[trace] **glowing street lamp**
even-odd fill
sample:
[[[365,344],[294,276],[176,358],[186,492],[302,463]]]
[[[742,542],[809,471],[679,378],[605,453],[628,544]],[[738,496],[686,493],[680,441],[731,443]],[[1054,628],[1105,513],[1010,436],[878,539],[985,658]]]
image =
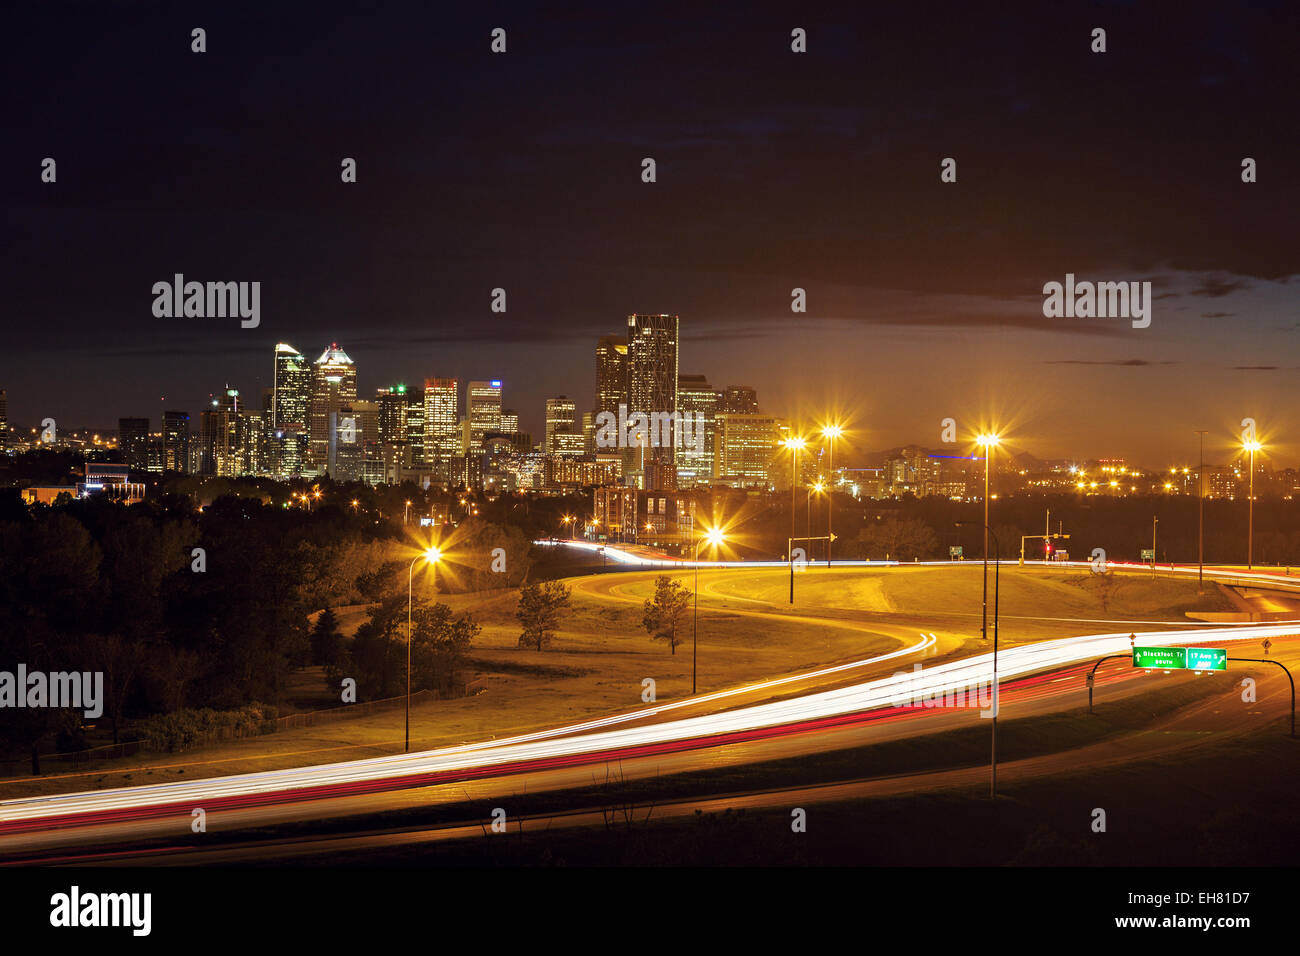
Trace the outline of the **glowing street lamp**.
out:
[[[409,738],[411,686],[412,607],[413,571],[415,564],[422,560],[427,561],[434,569],[434,580],[436,589],[436,573],[437,565],[443,556],[441,552],[436,546],[430,546],[412,561],[408,573],[408,632],[406,681],[405,752],[409,752]]]
[[[1253,504],[1254,500],[1253,485],[1255,471],[1254,467],[1255,453],[1263,448],[1262,444],[1253,435],[1244,440],[1242,444],[1243,449],[1249,453],[1249,470],[1248,515],[1248,571],[1253,568]]]
[[[694,605],[692,668],[692,696],[696,693],[697,639],[698,635],[698,590],[699,556],[700,546],[703,541],[707,540],[715,551],[725,540],[723,533],[719,528],[712,528],[696,538],[695,556]]]
[[[976,444],[984,449],[985,456],[983,560],[983,576],[982,639],[987,640],[987,603],[988,590],[987,583],[989,532],[990,457],[992,449],[1000,443],[1000,437],[994,433],[982,433],[976,437]]]
[[[827,548],[827,567],[831,567],[831,551],[833,540],[832,514],[833,508],[833,492],[835,481],[835,475],[833,465],[834,448],[835,440],[843,434],[843,428],[836,423],[822,428],[822,434],[828,441],[828,470],[830,475],[831,493],[828,499],[828,525]]]
[[[781,444],[789,449],[792,457],[791,488],[791,531],[788,548],[788,556],[790,568],[790,588],[789,603],[793,605],[794,583],[793,543],[795,539],[795,496],[797,485],[797,453],[806,446],[806,440],[800,436],[792,436],[781,441]]]
[[[812,494],[822,495],[825,491],[826,486],[819,475],[817,480],[807,488],[806,499],[806,534],[810,543],[810,552],[811,550],[811,498]]]

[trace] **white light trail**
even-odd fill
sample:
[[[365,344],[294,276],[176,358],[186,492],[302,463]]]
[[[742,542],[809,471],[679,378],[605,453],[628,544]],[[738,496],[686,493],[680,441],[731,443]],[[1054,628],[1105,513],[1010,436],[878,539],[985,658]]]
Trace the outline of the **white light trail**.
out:
[[[0,801],[0,821],[32,820],[43,817],[175,804],[178,810],[222,798],[387,779],[446,771],[481,769],[524,761],[565,757],[783,725],[889,706],[904,694],[946,690],[992,679],[992,657],[990,653],[940,664],[917,673],[903,673],[788,699],[644,726],[600,730],[557,738],[573,728],[524,737],[417,753],[197,781]],[[1129,634],[1120,632],[1058,639],[1012,647],[999,652],[999,680],[1130,651]],[[1275,638],[1300,633],[1295,622],[1232,628],[1143,632],[1144,645],[1177,645]],[[900,656],[916,647],[893,652]]]

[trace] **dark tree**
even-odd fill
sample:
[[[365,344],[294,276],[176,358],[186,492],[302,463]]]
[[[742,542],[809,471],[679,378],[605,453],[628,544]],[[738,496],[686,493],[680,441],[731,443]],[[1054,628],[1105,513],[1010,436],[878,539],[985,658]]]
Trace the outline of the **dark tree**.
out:
[[[518,641],[520,647],[529,647],[541,650],[553,641],[561,610],[570,606],[571,589],[559,581],[549,581],[542,584],[532,584],[521,587],[516,616],[523,628]]]
[[[670,652],[675,655],[675,648],[681,641],[678,637],[677,630],[682,618],[688,609],[693,592],[666,575],[661,575],[656,580],[656,588],[654,597],[644,603],[643,625],[653,639],[667,641],[670,647]]]

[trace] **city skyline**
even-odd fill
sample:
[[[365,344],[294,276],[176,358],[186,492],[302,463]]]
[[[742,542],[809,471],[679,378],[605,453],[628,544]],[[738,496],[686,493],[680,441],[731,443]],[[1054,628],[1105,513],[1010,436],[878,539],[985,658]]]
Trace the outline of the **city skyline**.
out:
[[[31,14],[13,69],[44,77],[13,110],[10,135],[30,148],[7,153],[4,182],[16,242],[9,262],[7,359],[0,371],[15,422],[54,417],[90,426],[110,384],[119,415],[158,417],[165,403],[191,410],[228,380],[252,395],[270,383],[263,350],[271,342],[341,342],[378,375],[365,388],[437,374],[506,381],[535,433],[546,397],[593,392],[587,342],[618,332],[619,317],[638,310],[682,315],[682,371],[760,387],[765,407],[796,421],[836,406],[868,426],[872,448],[918,440],[946,417],[1014,422],[1033,454],[1187,458],[1197,428],[1231,436],[1244,416],[1270,425],[1274,460],[1296,463],[1297,314],[1289,211],[1298,207],[1298,132],[1290,120],[1286,6],[1263,3],[1247,18],[1107,8],[1103,18],[1125,40],[1099,56],[1080,40],[1093,25],[1078,13],[956,10],[938,22],[901,10],[879,11],[868,34],[849,18],[808,17],[808,55],[790,54],[791,12],[760,5],[743,17],[692,9],[689,40],[649,11],[627,13],[622,23],[514,12],[510,54],[489,53],[486,24],[470,11],[416,11],[397,31],[382,17],[354,24],[359,70],[337,71],[334,22],[265,11],[251,28],[237,11],[213,11],[209,34],[258,38],[237,56],[292,49],[296,97],[258,69],[230,69],[232,51],[219,44],[196,62],[168,17],[122,27]],[[156,318],[151,286],[179,272],[188,277],[261,282],[260,326],[242,329],[240,319]],[[1152,282],[1151,323],[1044,315],[1043,287],[1070,274],[1083,280]],[[120,55],[134,58],[130,109],[108,102],[83,76],[111,72]],[[79,68],[45,71],[36,50],[67,49]],[[951,50],[974,48],[980,64],[1015,61],[1013,75],[951,60]],[[195,131],[187,115],[194,103],[211,105],[202,129],[240,131],[228,137]],[[665,70],[625,72],[624,62],[654,56]],[[39,160],[59,161],[57,183],[41,182]],[[339,181],[343,157],[356,159],[356,183]],[[577,384],[559,387],[554,368],[573,368]],[[412,78],[396,85],[384,79],[394,62]],[[793,289],[805,290],[807,312],[791,312]],[[655,182],[642,181],[643,158],[657,161]],[[493,312],[493,289],[506,291],[505,312]],[[1245,158],[1258,165],[1253,182],[1242,181]],[[955,182],[940,178],[947,158],[955,160]]]
[[[1190,423],[1184,449],[1156,462],[1161,453],[1148,449],[1126,452],[1120,439],[1084,450],[1065,441],[1029,432],[1029,424],[1042,420],[1040,412],[1029,418],[1023,409],[1000,419],[987,415],[947,415],[925,424],[915,413],[895,422],[860,421],[845,408],[827,408],[819,413],[809,411],[810,402],[797,402],[804,411],[801,419],[775,408],[775,401],[764,399],[762,411],[809,431],[833,419],[848,423],[840,465],[845,467],[862,466],[869,457],[913,444],[933,450],[973,447],[976,433],[991,427],[1000,428],[1013,455],[1024,454],[1043,461],[1083,462],[1117,458],[1153,470],[1196,461],[1196,423]],[[546,403],[568,395],[574,403],[579,431],[583,414],[599,410],[597,371],[591,360],[593,349],[599,350],[612,336],[605,335],[585,342],[585,362],[574,360],[566,391],[546,388],[537,408],[511,398],[515,391],[507,379],[490,376],[416,374],[406,378],[374,374],[363,359],[356,367],[353,400],[371,401],[386,388],[403,385],[419,388],[431,379],[457,383],[457,420],[448,425],[459,436],[460,419],[470,415],[469,385],[492,383],[503,396],[502,407],[519,413],[520,431],[540,438],[546,434]],[[292,343],[276,342],[273,372],[245,387],[230,375],[221,388],[188,400],[161,396],[150,410],[118,410],[97,402],[104,421],[75,421],[59,414],[58,406],[27,423],[15,417],[15,392],[7,388],[9,427],[12,432],[21,427],[36,428],[44,414],[52,414],[64,430],[93,430],[112,435],[120,419],[148,419],[151,430],[160,431],[165,412],[187,412],[196,426],[203,409],[215,406],[229,388],[237,388],[244,406],[260,408],[260,397],[265,389],[275,389],[275,371],[285,356],[280,346],[297,347]],[[1206,464],[1227,465],[1240,455],[1241,424],[1230,415],[1218,414],[1220,428],[1207,429]],[[1294,467],[1300,463],[1295,453],[1296,440],[1289,440],[1278,420],[1256,419],[1265,443],[1261,458],[1277,469]],[[740,385],[688,361],[686,367],[710,382],[716,392]],[[941,441],[946,418],[956,418],[958,441]],[[321,348],[349,354],[347,346],[332,340]],[[305,353],[293,352],[310,366],[316,345],[308,345]],[[591,383],[585,390],[573,388],[574,379],[585,378]],[[756,386],[759,395],[770,394],[762,385]],[[1168,436],[1165,444],[1172,448],[1178,443]],[[273,399],[272,410],[278,410],[278,400]]]

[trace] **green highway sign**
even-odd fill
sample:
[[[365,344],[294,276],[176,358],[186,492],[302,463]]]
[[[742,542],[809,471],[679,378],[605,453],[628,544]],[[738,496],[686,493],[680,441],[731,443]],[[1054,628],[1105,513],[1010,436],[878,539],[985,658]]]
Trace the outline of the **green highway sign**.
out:
[[[1153,561],[1155,556],[1154,549],[1142,549],[1141,554],[1141,559],[1144,561]]]
[[[950,558],[957,558],[963,556],[963,546],[950,546],[949,549]]]
[[[1213,648],[1151,647],[1141,647],[1133,646],[1133,667],[1165,669],[1226,670],[1227,657],[1225,649]]]
[[[1133,646],[1133,663],[1134,667],[1173,669],[1185,669],[1187,665],[1186,660],[1186,649],[1181,647],[1143,647]]]
[[[1187,659],[1187,668],[1195,670],[1226,670],[1227,658],[1226,649],[1212,648],[1199,648],[1191,647],[1186,649]]]

